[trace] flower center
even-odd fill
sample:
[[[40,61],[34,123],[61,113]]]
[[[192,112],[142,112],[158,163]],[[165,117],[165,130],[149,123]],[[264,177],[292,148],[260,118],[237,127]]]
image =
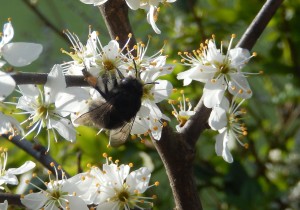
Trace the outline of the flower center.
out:
[[[185,116],[178,115],[179,127],[183,127],[187,121],[189,119],[187,118],[189,117]]]
[[[145,99],[154,100],[154,96],[152,92],[151,91],[151,90],[154,85],[155,84],[147,84],[143,86],[143,94],[142,99]]]
[[[227,64],[223,64],[219,66],[219,71],[221,74],[225,74],[229,73],[230,70]]]
[[[129,197],[130,196],[128,192],[124,190],[125,191],[121,191],[118,195],[118,200],[124,203],[126,203],[128,201]]]
[[[47,110],[47,108],[45,106],[41,105],[38,109],[37,111],[39,116],[41,116],[45,117]]]
[[[104,62],[103,60],[103,65],[105,70],[108,71],[115,69],[115,67],[113,63],[109,60],[105,60]]]
[[[54,200],[56,200],[60,199],[61,196],[61,192],[59,190],[55,190],[51,193],[51,197],[52,196]]]

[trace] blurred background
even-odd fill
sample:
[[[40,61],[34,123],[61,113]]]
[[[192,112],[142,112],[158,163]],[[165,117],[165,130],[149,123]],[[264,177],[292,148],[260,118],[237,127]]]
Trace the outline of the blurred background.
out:
[[[246,72],[256,73],[262,70],[265,74],[250,76],[248,80],[253,91],[253,97],[243,105],[247,112],[244,121],[248,129],[248,135],[241,140],[249,145],[248,150],[236,143],[231,145],[234,162],[230,165],[214,153],[216,131],[206,130],[197,142],[197,154],[194,164],[199,195],[205,210],[259,210],[266,209],[277,210],[300,209],[300,80],[300,5],[298,0],[291,0],[284,3],[273,18],[253,49],[258,55],[250,60],[249,64],[242,70]],[[146,13],[142,10],[130,11],[130,18],[135,35],[138,40],[147,42],[148,34],[152,36],[148,53],[150,55],[159,50],[167,39],[165,50],[171,64],[174,60],[181,61],[177,51],[190,51],[199,48],[199,44],[215,34],[218,46],[222,40],[227,46],[232,33],[238,35],[234,42],[236,44],[265,1],[259,0],[246,1],[236,0],[229,1],[219,0],[177,0],[176,3],[161,7],[157,24],[163,34],[156,35],[146,20]],[[89,24],[95,30],[99,31],[102,44],[106,45],[110,39],[102,18],[97,7],[86,5],[77,0],[0,0],[0,26],[7,22],[7,18],[11,18],[15,33],[13,42],[23,41],[41,43],[44,49],[40,58],[31,65],[23,68],[16,68],[12,71],[37,72],[49,72],[53,65],[71,60],[68,56],[60,52],[61,47],[69,51],[70,44],[61,32],[66,28],[77,34],[84,44],[87,40]],[[78,136],[76,143],[72,144],[62,140],[51,145],[50,154],[72,175],[77,173],[79,164],[85,170],[88,163],[100,166],[105,161],[101,154],[105,152],[124,163],[133,162],[136,169],[144,165],[153,170],[151,182],[160,181],[160,186],[149,190],[148,195],[156,194],[158,198],[154,201],[155,205],[154,209],[165,210],[174,208],[173,197],[165,171],[159,156],[149,140],[144,145],[138,141],[130,141],[118,149],[107,148],[107,135],[103,134],[96,136],[97,130],[81,126],[78,130],[82,136]],[[203,84],[196,82],[187,87],[182,87],[182,81],[176,80],[176,74],[188,68],[177,62],[174,73],[165,77],[178,89],[184,89],[186,97],[190,98],[191,104],[196,105],[202,93]],[[9,167],[20,166],[25,159],[32,159],[5,139],[0,138],[0,146],[9,147]],[[172,107],[165,102],[161,104],[165,114],[172,118],[171,125],[175,130],[176,120],[171,115]],[[35,141],[47,146],[46,132],[39,135]],[[7,100],[15,100],[20,95],[16,93]],[[15,116],[21,123],[27,116]],[[176,100],[180,95],[175,93],[171,97]]]

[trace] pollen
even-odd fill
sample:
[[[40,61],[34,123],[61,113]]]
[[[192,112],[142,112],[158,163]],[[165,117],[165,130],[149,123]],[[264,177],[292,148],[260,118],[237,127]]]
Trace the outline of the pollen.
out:
[[[157,181],[153,184],[156,186],[159,186],[160,183]]]

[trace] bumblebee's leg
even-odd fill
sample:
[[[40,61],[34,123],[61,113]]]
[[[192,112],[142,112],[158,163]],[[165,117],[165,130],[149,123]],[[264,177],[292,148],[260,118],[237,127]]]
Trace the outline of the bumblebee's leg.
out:
[[[121,80],[125,78],[124,76],[118,68],[116,68],[116,72],[117,71],[119,76]]]
[[[84,76],[86,81],[87,81],[89,85],[96,89],[101,95],[104,99],[107,99],[107,92],[105,89],[105,93],[99,88],[97,84],[98,82],[98,78],[97,78],[92,75],[85,69],[83,69],[82,72]],[[107,88],[107,84],[105,84],[106,90]]]

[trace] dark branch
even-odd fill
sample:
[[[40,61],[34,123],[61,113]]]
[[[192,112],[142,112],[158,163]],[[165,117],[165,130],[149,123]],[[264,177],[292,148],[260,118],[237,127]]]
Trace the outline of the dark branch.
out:
[[[9,141],[11,142],[33,157],[43,165],[54,174],[56,173],[53,167],[50,166],[50,163],[54,162],[56,168],[59,164],[47,153],[46,152],[46,148],[41,145],[37,145],[32,143],[25,139],[21,139],[23,138],[20,136],[15,136],[11,138],[11,135],[9,134],[2,134],[1,136],[5,138]],[[58,177],[62,177],[61,170],[58,170]],[[69,175],[68,173],[64,171],[66,176],[69,177]]]
[[[237,45],[237,47],[245,48],[246,49],[251,50],[271,19],[274,15],[277,10],[280,6],[282,4],[283,0],[267,0],[259,12],[245,32]]]
[[[6,199],[9,205],[13,205],[22,206],[24,205],[21,203],[20,197],[22,197],[18,194],[2,193],[0,193],[0,202],[3,203]]]
[[[19,72],[17,73],[11,74],[12,78],[15,80],[17,85],[32,84],[44,84],[46,83],[48,74],[46,73],[27,73]],[[83,76],[65,75],[65,76],[67,87],[72,86],[89,86],[89,84],[85,81]]]
[[[106,25],[108,29],[111,39],[116,39],[114,38],[119,37],[119,41],[121,48],[124,46],[128,39],[128,34],[132,33],[132,37],[129,44],[129,47],[132,48],[136,43],[132,29],[129,21],[128,14],[128,8],[126,2],[123,0],[116,0],[112,1],[109,1],[99,7],[101,13],[104,19]]]

